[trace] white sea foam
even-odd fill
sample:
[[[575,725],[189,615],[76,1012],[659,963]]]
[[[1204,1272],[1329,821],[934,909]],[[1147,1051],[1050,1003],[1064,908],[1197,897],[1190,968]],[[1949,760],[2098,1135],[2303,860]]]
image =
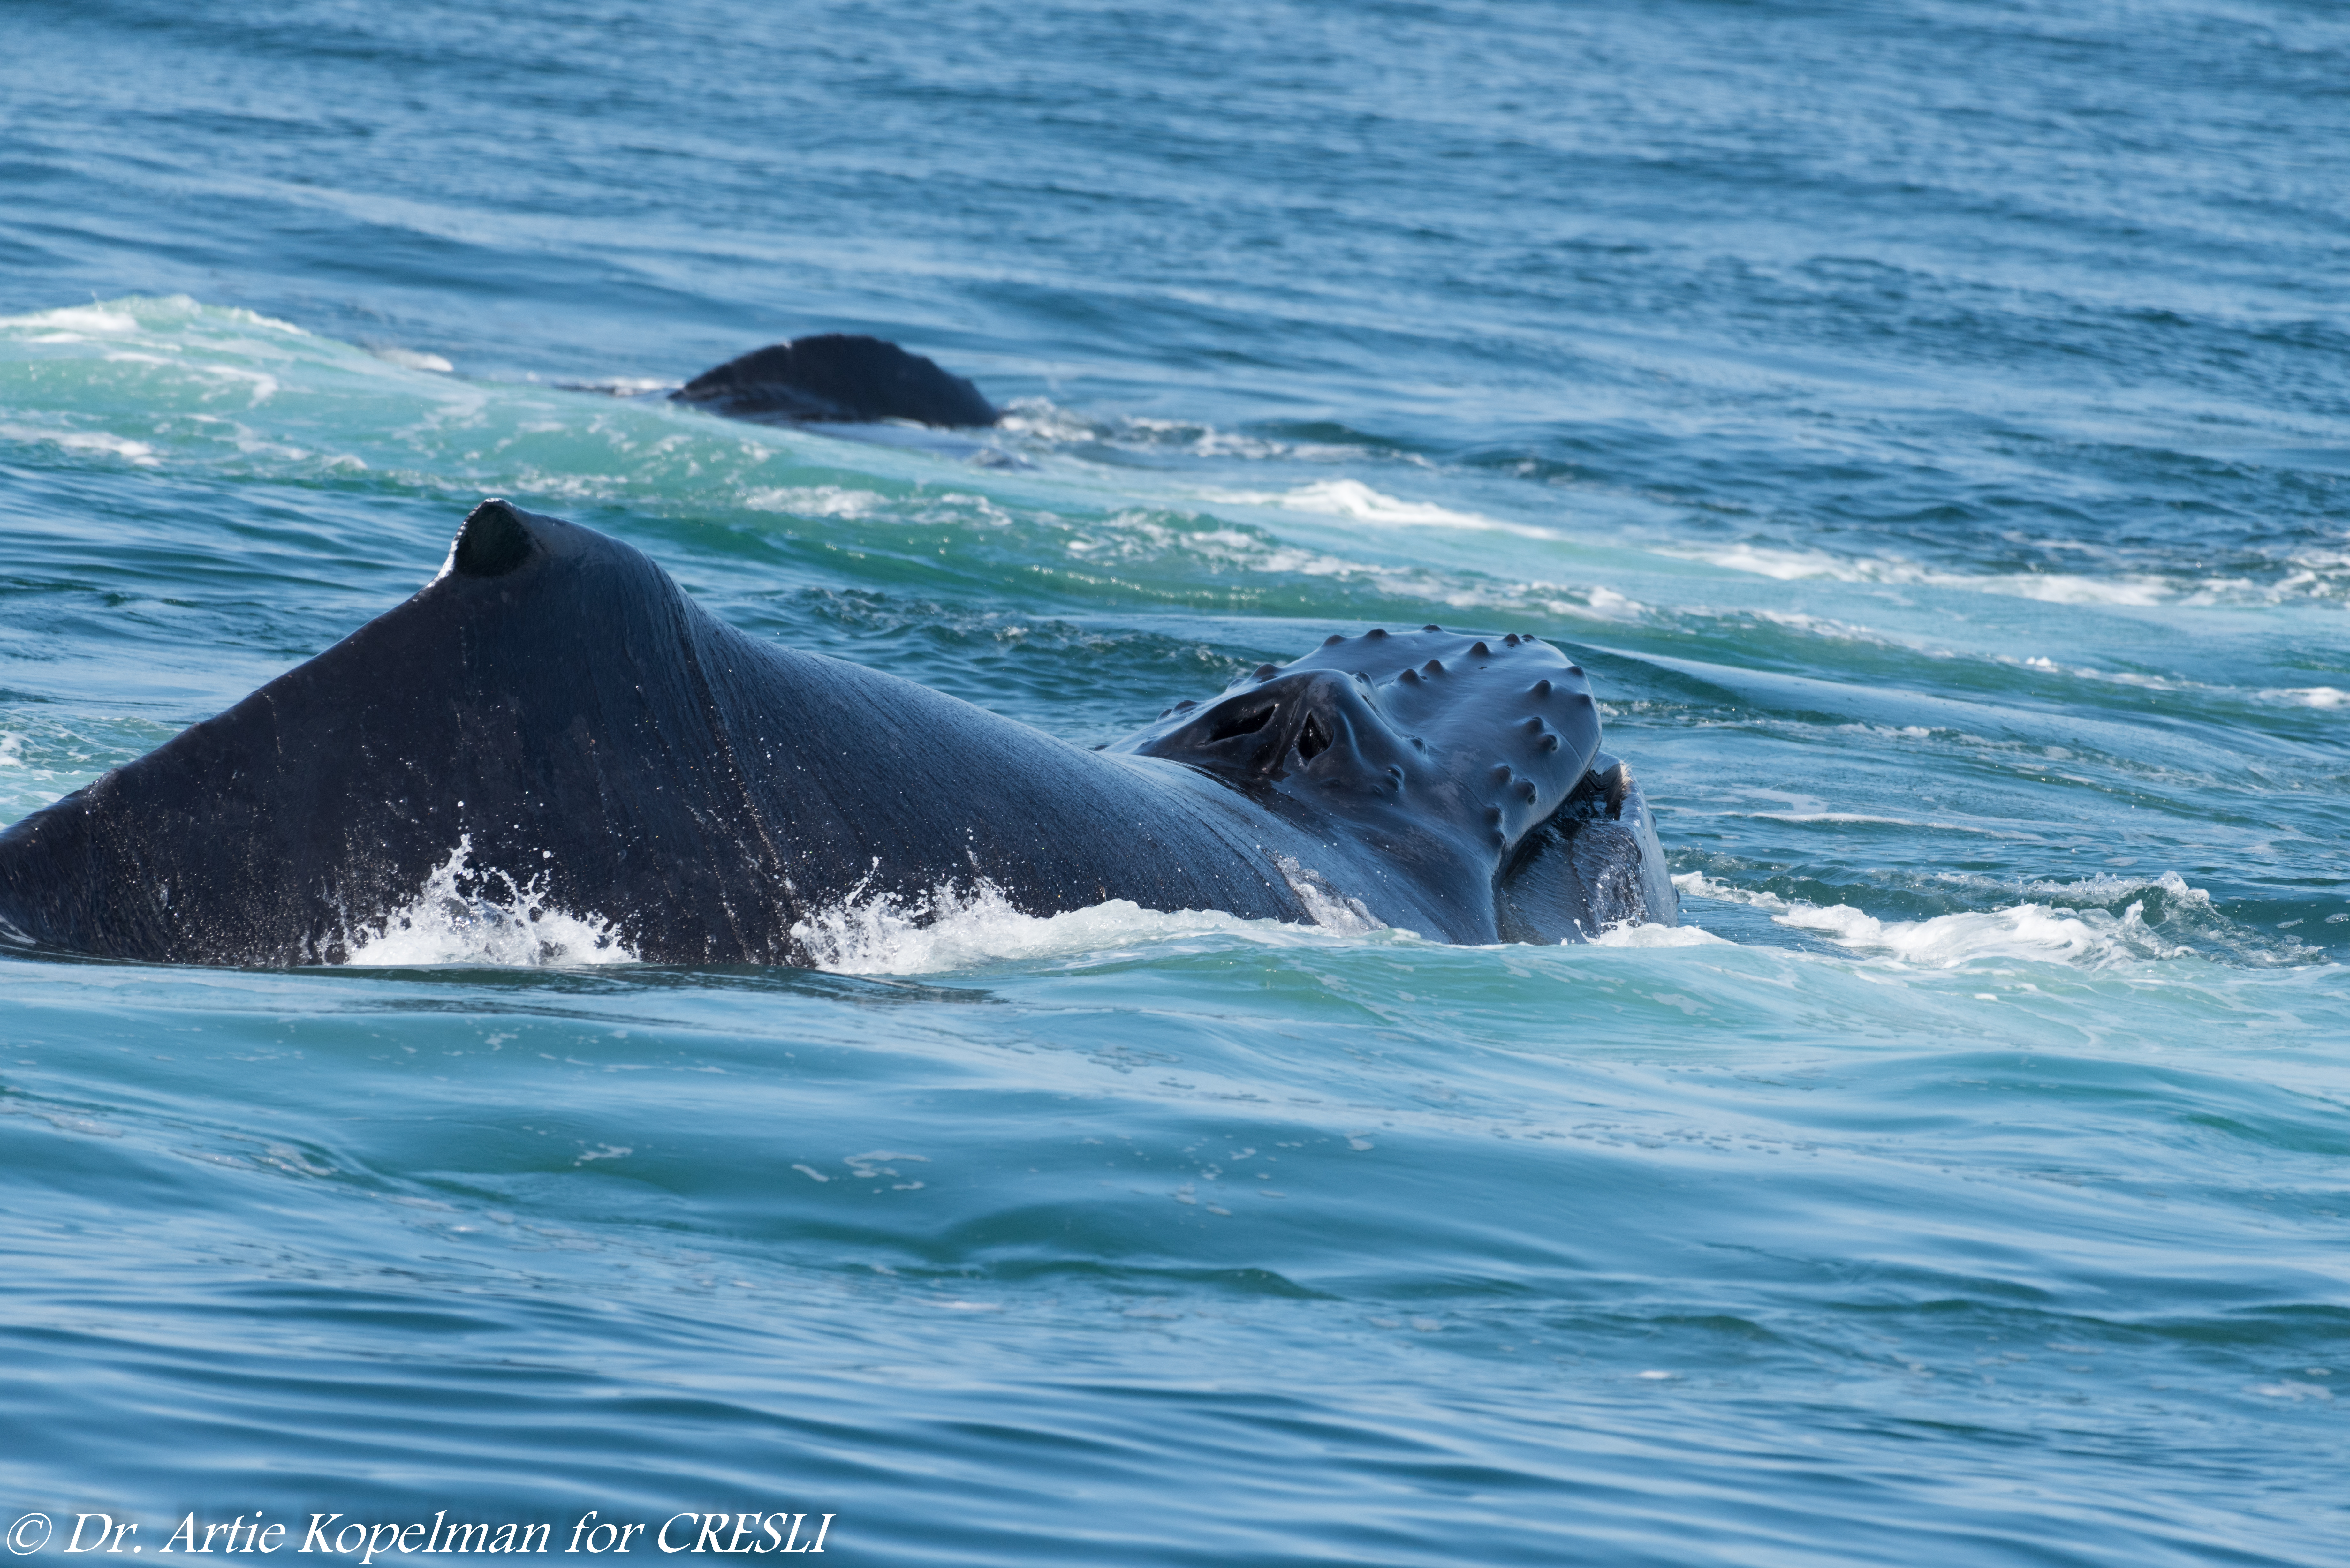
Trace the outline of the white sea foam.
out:
[[[1658,547],[1659,554],[1781,581],[1824,579],[1849,583],[1913,584],[1997,594],[2054,604],[2141,607],[2160,604],[2226,586],[2215,583],[2181,584],[2143,573],[2104,576],[2073,573],[2019,572],[1971,574],[1936,570],[1899,556],[1842,556],[1817,550],[1783,549],[1741,542],[1728,545],[1669,545]]]
[[[2091,966],[2128,959],[2178,957],[2190,950],[2165,941],[2143,922],[2143,904],[2134,903],[2118,918],[2103,911],[2063,911],[2040,904],[2022,904],[1988,911],[1958,913],[1916,921],[1885,921],[1846,906],[1797,906],[1772,917],[1777,923],[1819,932],[1840,945],[1857,950],[1881,953],[1909,964],[1953,969],[1971,961],[1988,960],[2068,962]]]
[[[2270,702],[2330,711],[2350,705],[2350,693],[2331,686],[2319,686],[2304,689],[2275,689],[2262,690],[2256,694],[2260,700]]]
[[[1780,896],[1763,889],[1751,889],[1718,881],[1699,871],[1672,875],[1671,880],[1676,889],[1685,897],[1697,897],[1770,910],[1782,910],[1790,907],[1788,901]]]
[[[1957,575],[1939,575],[1934,580],[1940,585],[2004,594],[2052,604],[2070,606],[2093,605],[2138,607],[2157,605],[2177,597],[2181,590],[2159,578],[2140,575],[2105,578],[2071,574],[2022,573],[1974,577]]]
[[[2109,907],[2123,900],[2158,891],[2172,906],[2210,908],[2211,901],[2208,891],[2191,886],[2173,869],[2151,877],[2105,872],[2073,879],[2044,878],[2018,882],[1983,877],[1978,874],[1948,872],[1937,875],[1939,881],[1981,888],[1987,891],[2013,890],[2019,897],[2071,907]]]
[[[244,308],[204,306],[184,294],[161,296],[134,296],[110,302],[54,308],[0,318],[0,330],[26,329],[39,332],[71,334],[75,337],[36,339],[45,341],[77,340],[80,335],[94,334],[113,337],[140,332],[168,331],[190,327],[220,326],[255,327],[302,338],[311,336],[298,326]]]
[[[1366,452],[1357,445],[1289,441],[1222,429],[1197,421],[1142,416],[1100,418],[1061,407],[1040,396],[1014,399],[1004,410],[999,427],[1005,432],[1032,443],[1066,444],[1101,442],[1159,451],[1180,450],[1198,457],[1258,460],[1344,461],[1363,459]],[[1416,454],[1399,453],[1401,461],[1427,468],[1429,462]]]
[[[1557,585],[1536,583],[1528,586],[1537,590],[1547,588],[1554,592],[1582,592],[1585,601],[1579,606],[1555,598],[1541,602],[1555,613],[1571,613],[1579,607],[1600,618],[1613,620],[1637,620],[1648,613],[1648,607],[1604,586],[1596,585],[1582,590],[1568,589]]]
[[[1568,585],[1537,578],[1509,586],[1418,566],[1399,566],[1349,558],[1270,539],[1237,526],[1180,531],[1149,514],[1130,511],[1108,518],[1108,531],[1068,540],[1064,548],[1087,566],[1179,552],[1258,574],[1288,574],[1371,585],[1390,597],[1461,610],[1501,610],[1617,622],[1641,619],[1648,607],[1603,585]]]
[[[251,389],[249,407],[255,407],[275,397],[280,389],[280,380],[268,373],[239,367],[183,361],[151,361],[161,363],[172,363],[203,380],[234,383]],[[142,357],[109,355],[108,358],[134,358]]]
[[[1385,526],[1431,527],[1509,534],[1530,538],[1556,539],[1562,536],[1556,530],[1506,522],[1480,514],[1388,495],[1354,478],[1314,482],[1284,492],[1211,491],[1204,493],[1209,501],[1273,506],[1293,511],[1350,518]]]
[[[888,498],[874,491],[829,484],[816,486],[773,487],[753,491],[743,495],[742,504],[748,509],[805,516],[858,519],[869,515],[887,504]]]
[[[1528,593],[1503,592],[1419,566],[1401,567],[1351,559],[1268,539],[1263,535],[1235,526],[1180,530],[1149,512],[1129,511],[1111,516],[1101,529],[1066,539],[1063,548],[1086,567],[1097,569],[1116,563],[1182,554],[1252,573],[1287,574],[1374,585],[1391,597],[1461,608],[1522,608],[1531,604],[1560,613],[1585,613],[1586,602],[1531,597],[1537,593],[1589,594],[1541,583],[1530,584]]]
[[[1286,947],[1371,936],[1412,942],[1415,934],[1383,925],[1357,900],[1336,891],[1320,874],[1284,857],[1277,866],[1316,924],[1310,926],[1243,918],[1219,910],[1153,910],[1119,898],[1049,917],[1018,910],[1001,887],[984,878],[967,888],[943,883],[911,898],[860,886],[795,923],[790,933],[820,968],[846,973],[910,974],[949,971],[991,963],[1100,956],[1139,946],[1204,939]]]
[[[62,307],[8,317],[0,317],[0,328],[25,328],[74,334],[93,333],[116,336],[139,330],[140,322],[125,311],[94,304],[89,306]]]
[[[1052,916],[1034,916],[1015,909],[1001,888],[984,879],[967,890],[944,884],[911,898],[858,888],[837,902],[812,912],[793,926],[791,933],[821,969],[856,974],[912,974],[948,971],[991,963],[1097,955],[1141,943],[1207,936],[1276,941],[1306,929],[1213,911],[1153,911],[1123,898]]]
[[[580,916],[548,905],[545,876],[536,874],[525,883],[502,869],[472,867],[470,835],[464,835],[446,860],[432,871],[416,899],[375,928],[353,934],[347,963],[365,967],[444,965],[563,968],[639,961],[611,922],[597,915]]]
[[[1982,911],[1967,911],[1912,921],[1883,920],[1847,905],[1823,906],[1715,881],[1698,872],[1674,876],[1675,887],[1688,896],[1734,902],[1768,912],[1774,923],[1819,934],[1849,950],[1922,967],[1951,969],[1980,961],[2051,961],[2096,967],[2114,962],[2186,956],[2194,950],[2166,939],[2145,921],[2145,898],[2137,898],[2118,915],[2097,908],[2063,909],[2051,902],[2026,901]],[[2154,879],[2093,878],[2079,882],[2028,884],[2021,891],[2088,904],[2159,889],[2175,903],[2209,905],[2209,895],[2186,884],[2174,871]]]
[[[1610,948],[1660,949],[1735,944],[1723,938],[1691,925],[1668,927],[1655,922],[1637,923],[1627,921],[1607,928],[1592,940],[1593,945]]]
[[[156,466],[161,462],[150,443],[101,431],[59,431],[12,424],[0,424],[0,439],[30,442],[45,441],[73,452],[101,452],[120,457],[138,466]]]
[[[1040,397],[1015,399],[1003,410],[999,426],[1010,432],[1054,441],[1074,441],[1097,439],[1100,432],[1095,421]]]
[[[1659,554],[1783,581],[1825,579],[1846,582],[1913,582],[1925,580],[1928,573],[1915,564],[1896,558],[1856,558],[1837,556],[1822,551],[1777,549],[1742,542],[1724,545],[1670,545],[1660,548]]]
[[[1310,450],[1190,421],[1133,417],[1120,421],[1111,437],[1150,446],[1184,448],[1196,456],[1254,459],[1308,455]]]
[[[373,356],[390,364],[411,369],[443,374],[452,373],[454,368],[452,362],[441,355],[395,347],[380,346],[368,349]]]

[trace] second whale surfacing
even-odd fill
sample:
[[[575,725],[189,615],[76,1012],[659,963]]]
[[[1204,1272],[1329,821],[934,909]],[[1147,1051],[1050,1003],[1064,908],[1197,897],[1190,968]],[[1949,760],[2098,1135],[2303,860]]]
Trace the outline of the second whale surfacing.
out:
[[[1091,752],[908,680],[744,635],[701,609],[649,557],[616,539],[492,499],[470,514],[440,575],[416,595],[228,710],[0,832],[0,937],[45,948],[129,960],[245,967],[344,962],[459,861],[554,909],[603,920],[628,951],[647,962],[813,964],[810,921],[861,900],[993,887],[1017,910],[1044,917],[1120,899],[1159,910],[1211,909],[1285,922],[1376,921],[1455,943],[1577,940],[1619,920],[1673,922],[1677,906],[1645,804],[1625,766],[1599,752],[1599,718],[1581,670],[1540,639],[1424,631],[1337,637],[1285,667],[1265,666],[1207,703],[1183,703],[1118,745]]]
[[[892,342],[860,334],[825,333],[762,348],[704,371],[669,395],[671,400],[696,405],[725,417],[772,424],[810,423],[855,424],[897,420],[937,427],[987,427],[998,422],[1002,415],[970,381]]]

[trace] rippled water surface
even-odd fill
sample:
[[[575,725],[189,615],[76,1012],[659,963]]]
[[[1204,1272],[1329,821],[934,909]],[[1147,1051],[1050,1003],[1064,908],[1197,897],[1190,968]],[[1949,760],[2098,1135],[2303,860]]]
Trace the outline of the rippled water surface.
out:
[[[1575,651],[1659,813],[1685,921],[1564,949],[1482,949],[1114,905],[1042,920],[981,892],[833,912],[827,971],[651,969],[596,942],[595,911],[550,911],[536,941],[444,902],[344,970],[230,973],[0,955],[0,1501],[8,1515],[106,1511],[157,1551],[182,1516],[552,1521],[758,1510],[834,1515],[824,1552],[865,1563],[2341,1563],[2349,1554],[2350,956],[2350,20],[2296,4],[968,6],[146,5],[10,5],[0,66],[0,822],[14,821],[318,651],[432,576],[465,509],[494,493],[627,538],[737,627],[914,678],[1089,746],[1336,630],[1427,622],[1544,635]],[[881,333],[971,376],[1014,417],[983,441],[889,445],[717,421],[657,394],[757,343],[827,328]]]

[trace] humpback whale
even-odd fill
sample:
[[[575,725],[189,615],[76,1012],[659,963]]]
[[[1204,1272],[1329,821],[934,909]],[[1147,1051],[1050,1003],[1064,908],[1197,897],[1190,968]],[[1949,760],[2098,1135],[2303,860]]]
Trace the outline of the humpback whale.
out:
[[[644,961],[810,964],[809,919],[857,899],[993,885],[1017,909],[1044,916],[1115,900],[1295,922],[1373,920],[1456,943],[1575,940],[1617,919],[1673,921],[1676,905],[1647,807],[1626,766],[1600,751],[1600,721],[1583,671],[1540,639],[1423,629],[1338,635],[1287,666],[1261,666],[1208,701],[1183,701],[1122,742],[1090,751],[910,681],[745,635],[702,610],[649,557],[616,538],[490,499],[468,515],[439,575],[415,595],[232,707],[0,832],[0,939],[127,961],[283,967],[345,961],[462,854],[475,870],[537,889],[547,906],[601,919]]]
[[[670,395],[672,400],[696,405],[727,417],[765,423],[865,423],[900,419],[931,426],[981,427],[997,424],[1001,415],[969,379],[951,374],[927,358],[910,353],[894,343],[864,335],[827,333],[762,348],[703,372]]]

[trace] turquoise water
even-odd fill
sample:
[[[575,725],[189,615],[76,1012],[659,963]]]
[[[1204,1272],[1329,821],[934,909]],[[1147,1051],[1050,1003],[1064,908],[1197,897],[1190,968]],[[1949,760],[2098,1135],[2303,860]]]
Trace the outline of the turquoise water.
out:
[[[0,77],[0,823],[138,755],[396,603],[434,574],[466,509],[494,493],[627,538],[737,627],[908,675],[1089,746],[1336,630],[1427,622],[1546,636],[1576,652],[1659,817],[1686,922],[1569,949],[1485,949],[1114,906],[1040,921],[989,898],[837,910],[827,971],[652,969],[583,941],[531,965],[461,922],[340,971],[225,973],[0,955],[0,1520],[103,1511],[156,1552],[182,1520],[430,1521],[646,1522],[722,1511],[832,1516],[825,1554],[863,1563],[2338,1563],[2350,1558],[2350,26],[2331,8],[2275,4],[1532,6],[761,7],[720,0],[660,8],[11,5]],[[977,452],[724,424],[652,395],[756,343],[825,328],[880,332],[972,377],[1015,416]]]

